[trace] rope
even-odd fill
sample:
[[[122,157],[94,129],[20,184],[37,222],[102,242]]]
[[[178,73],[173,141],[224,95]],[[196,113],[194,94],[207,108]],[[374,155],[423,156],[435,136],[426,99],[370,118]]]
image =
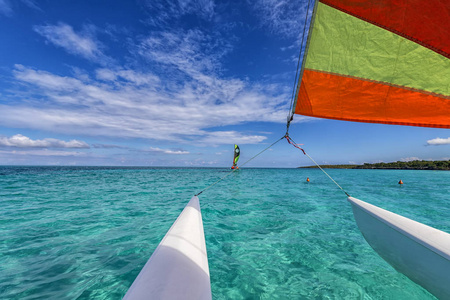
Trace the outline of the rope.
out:
[[[298,89],[298,85],[297,82],[299,74],[299,70],[301,54],[303,49],[303,44],[305,36],[307,20],[308,20],[308,14],[311,0],[308,0],[308,5],[306,10],[305,23],[303,28],[302,41],[301,39],[300,52],[298,58],[296,74],[294,81],[294,84],[288,113],[286,129],[286,133],[284,137],[288,142],[288,143],[292,145],[296,148],[300,150],[333,182],[349,197],[351,196],[325,171],[322,168],[311,156],[306,153],[306,151],[297,144],[290,138],[289,133],[290,122],[293,120],[293,111],[294,107],[293,106],[296,88]],[[314,11],[313,14],[314,16]]]
[[[311,156],[306,153],[304,149],[300,148],[290,137],[287,133],[285,137],[289,143],[290,144],[299,149],[302,151],[303,151],[304,155],[305,155],[330,179],[349,197],[351,196],[334,180],[326,171],[325,172],[322,168]]]
[[[301,54],[303,49],[303,45],[306,31],[308,16],[309,9],[311,0],[309,0],[308,3],[306,11],[305,20],[302,36],[299,55],[298,54],[298,59],[296,72],[296,76],[295,76],[293,88],[289,110],[287,118],[287,133],[289,130],[290,122],[291,122],[293,118],[293,114],[292,114],[294,99],[297,82],[298,77],[301,58]]]
[[[198,196],[218,183],[223,180],[234,172],[238,170],[239,169],[233,169],[224,176],[218,180],[201,191],[194,196]],[[279,139],[263,150],[258,153],[241,165],[241,167],[245,165],[252,160],[264,152],[269,149],[273,146],[280,141],[286,137],[284,136]]]

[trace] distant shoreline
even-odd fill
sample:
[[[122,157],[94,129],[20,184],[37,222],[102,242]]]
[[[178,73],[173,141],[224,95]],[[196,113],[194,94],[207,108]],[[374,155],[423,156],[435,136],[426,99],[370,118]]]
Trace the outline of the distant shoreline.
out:
[[[362,165],[345,164],[329,165],[320,165],[321,168],[332,169],[379,169],[402,170],[450,170],[450,160],[446,161],[424,161],[414,160],[416,161],[403,162],[401,161],[385,163],[376,163],[372,164],[366,163]],[[305,167],[298,167],[301,168],[319,168],[316,166],[307,166]]]

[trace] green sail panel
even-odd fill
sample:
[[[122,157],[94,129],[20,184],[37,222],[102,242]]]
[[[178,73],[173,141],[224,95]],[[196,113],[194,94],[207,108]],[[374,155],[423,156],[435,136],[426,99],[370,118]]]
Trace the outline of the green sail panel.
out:
[[[449,97],[450,93],[449,79],[450,75],[450,60],[437,53],[398,35],[335,9],[322,3],[318,3],[317,9],[306,61],[304,68],[381,82],[437,94]]]
[[[236,166],[238,162],[240,155],[240,150],[239,146],[235,144],[234,153],[233,166]]]

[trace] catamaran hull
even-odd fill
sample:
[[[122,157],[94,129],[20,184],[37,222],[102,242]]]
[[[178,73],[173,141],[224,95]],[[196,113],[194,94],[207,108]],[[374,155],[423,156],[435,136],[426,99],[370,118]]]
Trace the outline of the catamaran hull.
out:
[[[450,234],[393,213],[349,196],[348,200],[351,204],[356,222],[365,239],[374,250],[385,260],[398,271],[402,273],[440,299],[450,299]]]
[[[129,300],[160,299],[178,299],[197,300],[201,299],[208,300],[212,298],[211,294],[210,279],[207,256],[202,219],[198,197],[194,196],[190,201],[174,223],[141,271],[126,294],[123,299]]]

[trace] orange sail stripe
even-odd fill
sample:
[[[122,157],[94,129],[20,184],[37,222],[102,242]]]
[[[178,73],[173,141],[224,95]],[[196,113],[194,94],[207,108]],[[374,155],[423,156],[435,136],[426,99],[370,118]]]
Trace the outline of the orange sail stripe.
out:
[[[314,117],[362,122],[445,128],[450,128],[450,97],[432,94],[376,82],[306,69],[304,72],[296,106],[295,113]]]

